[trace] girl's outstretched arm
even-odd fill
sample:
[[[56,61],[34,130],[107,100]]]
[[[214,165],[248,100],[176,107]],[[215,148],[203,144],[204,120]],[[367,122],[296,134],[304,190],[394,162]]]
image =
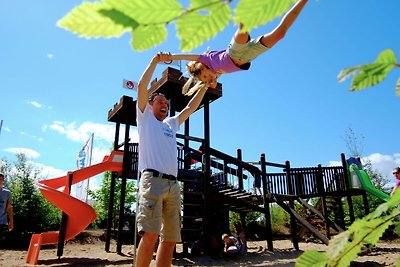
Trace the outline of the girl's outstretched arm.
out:
[[[308,1],[309,0],[298,0],[290,10],[285,14],[280,23],[273,31],[269,33],[264,35],[261,40],[261,43],[265,46],[269,48],[273,47],[277,42],[283,38],[288,30],[292,25]]]
[[[181,60],[194,61],[198,61],[199,59],[199,55],[197,54],[171,54],[171,60]]]

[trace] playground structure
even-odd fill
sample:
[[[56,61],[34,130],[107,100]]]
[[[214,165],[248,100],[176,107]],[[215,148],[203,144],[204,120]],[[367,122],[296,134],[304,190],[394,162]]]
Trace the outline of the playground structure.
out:
[[[242,160],[242,152],[239,148],[235,156],[229,155],[210,147],[209,105],[222,96],[222,87],[219,83],[216,89],[208,90],[199,108],[204,108],[204,138],[190,136],[190,118],[185,122],[183,134],[178,134],[178,179],[181,183],[183,199],[182,208],[182,232],[183,252],[187,253],[192,244],[199,240],[204,244],[205,254],[210,254],[210,244],[213,238],[219,239],[222,233],[229,232],[229,211],[234,211],[240,214],[242,228],[247,233],[252,232],[246,227],[245,218],[248,212],[257,211],[263,213],[266,219],[265,234],[268,250],[273,251],[273,239],[270,210],[270,205],[277,204],[290,214],[291,238],[295,249],[299,249],[299,239],[305,232],[309,232],[324,243],[328,244],[330,237],[346,228],[347,224],[355,221],[352,197],[358,195],[363,196],[365,213],[369,213],[368,203],[366,193],[371,193],[383,200],[387,200],[389,196],[374,188],[368,176],[356,162],[346,160],[344,154],[341,155],[342,166],[295,168],[291,167],[290,162],[279,163],[267,162],[264,153],[257,162],[246,162]],[[89,206],[69,196],[69,186],[106,170],[112,170],[109,201],[109,210],[106,233],[105,250],[110,251],[111,227],[114,216],[113,212],[115,184],[117,179],[121,179],[121,194],[117,235],[117,252],[121,254],[123,229],[125,221],[124,211],[126,183],[128,179],[138,179],[137,174],[138,144],[130,141],[130,126],[136,126],[136,102],[131,97],[123,96],[108,113],[108,121],[116,123],[114,150],[102,163],[72,172],[63,177],[42,181],[37,184],[43,195],[64,212],[60,232],[43,233],[33,235],[28,252],[27,263],[37,264],[41,244],[58,244],[58,257],[62,256],[63,243],[85,229],[96,217],[94,210]],[[190,98],[181,94],[181,89],[186,80],[177,69],[167,68],[160,79],[152,81],[150,91],[163,93],[170,102],[170,115],[174,115],[185,107]],[[345,223],[343,205],[345,200],[349,207],[350,221]],[[125,125],[124,140],[120,143],[119,139],[121,124]],[[310,198],[319,198],[318,203],[314,206],[308,203]],[[79,216],[79,223],[73,220],[78,215],[87,217],[84,222]],[[261,194],[253,191],[253,186],[260,190]],[[318,226],[314,223],[318,217]]]

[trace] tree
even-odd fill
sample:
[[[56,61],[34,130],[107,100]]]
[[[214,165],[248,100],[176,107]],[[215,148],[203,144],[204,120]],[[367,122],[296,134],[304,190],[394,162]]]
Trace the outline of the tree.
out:
[[[12,236],[9,246],[28,246],[32,234],[48,231],[58,230],[60,222],[60,218],[61,212],[44,198],[37,188],[33,184],[39,180],[39,174],[41,170],[36,167],[32,162],[29,162],[24,154],[18,154],[17,159],[12,165],[6,160],[2,161],[6,163],[1,167],[1,171],[5,173],[7,177],[7,185],[12,193],[13,199],[14,221],[15,229],[11,232]]]
[[[117,38],[128,32],[132,35],[131,45],[134,50],[145,50],[160,44],[167,39],[167,25],[175,22],[177,35],[181,41],[180,50],[189,51],[197,47],[207,40],[214,37],[226,27],[232,19],[236,23],[241,22],[245,25],[244,31],[249,31],[282,15],[296,0],[263,1],[255,0],[239,0],[236,9],[230,9],[231,0],[191,0],[189,8],[185,8],[176,0],[105,0],[97,2],[84,2],[72,10],[57,22],[58,26],[73,32],[81,37],[90,38]]]
[[[341,82],[352,76],[354,76],[351,83],[350,91],[357,91],[369,87],[373,86],[383,81],[394,67],[400,67],[400,65],[397,61],[396,57],[394,53],[391,49],[386,49],[379,54],[375,62],[368,64],[363,65],[359,65],[354,67],[342,69],[338,76],[338,81]],[[395,91],[397,96],[400,96],[400,77],[396,84]]]
[[[364,142],[365,138],[363,135],[357,135],[351,127],[348,127],[348,128],[345,133],[345,136],[342,138],[346,144],[346,146],[351,157],[353,157],[357,158],[361,157],[363,153],[364,145],[363,140]]]
[[[88,194],[95,202],[94,207],[98,215],[96,222],[97,226],[101,227],[105,227],[107,222],[108,215],[109,201],[110,192],[111,176],[111,172],[107,171],[104,175],[101,187],[97,190],[88,190]],[[133,181],[128,181],[126,186],[125,207],[125,211],[126,215],[132,215],[132,206],[136,201],[136,189]],[[121,180],[117,178],[115,186],[115,194],[114,199],[113,208],[114,220],[119,211],[121,191]]]

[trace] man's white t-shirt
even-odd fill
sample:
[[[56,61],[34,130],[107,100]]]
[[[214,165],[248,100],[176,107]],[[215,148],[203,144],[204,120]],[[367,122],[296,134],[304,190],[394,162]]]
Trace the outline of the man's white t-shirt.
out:
[[[159,121],[151,112],[147,103],[143,114],[138,107],[137,110],[137,119],[139,139],[139,158],[138,167],[139,171],[146,169],[153,169],[166,174],[177,176],[178,167],[177,160],[177,152],[176,133],[179,129],[179,120],[178,115],[164,119],[164,121]]]

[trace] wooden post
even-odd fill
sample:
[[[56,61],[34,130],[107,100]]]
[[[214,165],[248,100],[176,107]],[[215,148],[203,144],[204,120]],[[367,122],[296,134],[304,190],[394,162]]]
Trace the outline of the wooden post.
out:
[[[345,183],[346,187],[345,191],[347,198],[347,200],[349,207],[350,223],[352,223],[355,221],[354,210],[352,199],[352,196],[350,182],[350,178],[348,174],[347,163],[344,153],[341,153],[341,157],[342,165],[344,169]]]
[[[243,190],[244,186],[243,188],[243,168],[240,166],[239,165],[237,170],[238,182],[238,186],[240,190]],[[237,158],[240,160],[242,160],[242,153],[241,149],[237,149]]]
[[[210,253],[211,235],[211,231],[212,223],[211,218],[209,218],[209,209],[208,211],[209,206],[210,196],[209,197],[210,189],[211,172],[210,159],[210,136],[209,113],[209,104],[207,100],[204,104],[204,143],[203,163],[202,161],[203,167],[204,178],[203,185],[203,197],[204,201],[203,214],[203,240],[204,248],[206,255]]]
[[[329,220],[328,215],[328,211],[326,201],[326,194],[324,184],[324,175],[321,164],[318,165],[317,178],[317,185],[319,194],[321,194],[322,204],[322,212],[324,219],[324,225],[327,237],[330,238],[330,227],[328,222]]]
[[[106,230],[105,251],[109,253],[110,249],[111,229],[113,221],[113,210],[114,202],[115,190],[115,186],[117,175],[116,171],[111,173],[110,189],[109,202],[108,209],[107,226]],[[120,124],[118,121],[116,124],[116,128],[114,140],[114,150],[118,150],[118,145],[120,128]]]
[[[266,164],[265,155],[266,154],[262,153],[260,159],[262,176],[263,192],[264,208],[264,212],[266,220],[266,232],[267,246],[269,251],[273,251],[273,246],[272,229],[271,218],[269,206],[269,202],[266,198],[266,196],[269,192],[267,190],[268,186],[266,176]]]
[[[122,238],[123,230],[125,219],[125,207],[126,189],[127,177],[129,165],[130,164],[128,154],[129,156],[129,134],[130,126],[129,124],[125,124],[125,130],[124,151],[123,164],[121,187],[120,201],[119,210],[119,221],[118,225],[117,244],[117,252],[120,253],[122,252]]]
[[[291,233],[293,246],[297,250],[299,250],[299,243],[297,229],[297,225],[295,216],[292,214],[290,214]],[[289,196],[294,194],[294,187],[293,180],[291,176],[290,167],[290,162],[286,160],[285,165],[285,169],[287,184],[288,188],[288,192]],[[293,210],[295,210],[294,200],[290,198],[289,203],[289,207]]]

